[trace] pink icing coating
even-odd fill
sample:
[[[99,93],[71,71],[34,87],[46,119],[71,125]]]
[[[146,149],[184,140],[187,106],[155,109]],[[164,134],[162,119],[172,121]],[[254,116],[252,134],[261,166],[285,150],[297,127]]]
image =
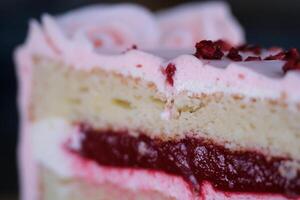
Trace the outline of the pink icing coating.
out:
[[[185,5],[161,12],[156,16],[152,14],[146,9],[136,5],[126,4],[113,6],[101,5],[82,8],[68,13],[57,18],[58,24],[68,37],[87,37],[88,41],[98,48],[119,48],[124,49],[134,44],[143,49],[164,48],[193,48],[195,43],[202,39],[225,39],[234,45],[238,45],[244,42],[244,34],[242,29],[233,17],[227,4],[220,2],[211,2],[209,3],[197,3],[190,5]],[[109,18],[109,24],[107,21]]]
[[[124,49],[129,47],[134,44],[139,47],[148,48],[153,48],[158,44],[159,38],[159,31],[152,14],[144,8],[140,6],[127,4],[111,6],[105,5],[97,5],[79,9],[68,13],[58,17],[58,23],[62,29],[66,32],[69,37],[76,37],[81,34],[88,36],[89,40],[96,44],[96,46],[114,48],[120,47]],[[102,44],[97,44],[98,41]]]
[[[21,176],[20,182],[21,186],[21,192],[23,200],[34,200],[38,199],[38,185],[37,181],[36,166],[33,157],[33,153],[30,135],[29,110],[28,111],[31,88],[31,76],[32,72],[31,68],[33,64],[32,61],[32,55],[29,49],[42,52],[50,56],[54,56],[53,50],[50,49],[46,40],[39,26],[35,21],[31,21],[29,34],[26,42],[26,46],[19,47],[15,52],[14,56],[15,58],[19,89],[18,98],[18,103],[20,114],[20,131],[18,149],[18,153],[19,169]],[[35,45],[35,43],[31,43],[33,40],[40,45]]]
[[[300,84],[300,77],[298,72],[293,72],[284,76],[281,71],[282,61],[264,61],[242,62],[234,62],[226,63],[223,61],[219,62],[213,61],[200,61],[195,57],[188,55],[182,55],[174,60],[173,63],[178,67],[174,79],[174,90],[176,94],[185,91],[187,91],[192,94],[197,94],[202,92],[206,93],[221,92],[232,94],[240,94],[248,97],[277,99],[286,93],[288,102],[299,102],[300,94],[296,86]]]
[[[29,82],[31,75],[31,65],[28,54],[27,56],[25,52],[19,53],[18,51],[17,55],[17,60],[22,61],[22,63],[18,63],[18,69],[19,85],[22,89],[20,90],[19,97],[19,109],[21,114],[20,116],[21,120],[20,125],[20,132],[18,148],[18,152],[19,170],[21,174],[21,180],[20,178],[21,186],[21,191],[23,200],[37,199],[37,190],[34,188],[37,188],[37,177],[35,171],[36,171],[36,167],[33,160],[32,155],[32,147],[30,144],[29,128],[28,119],[28,113],[26,108],[28,107],[28,102],[30,91],[30,87]]]
[[[160,12],[158,15],[159,26],[162,31],[162,44],[169,48],[193,48],[196,42],[203,40],[203,39],[214,40],[222,39],[228,41],[233,45],[241,45],[244,41],[244,33],[241,27],[232,15],[229,6],[225,3],[220,1],[212,2],[198,4],[200,3],[192,3],[179,6],[169,10]]]

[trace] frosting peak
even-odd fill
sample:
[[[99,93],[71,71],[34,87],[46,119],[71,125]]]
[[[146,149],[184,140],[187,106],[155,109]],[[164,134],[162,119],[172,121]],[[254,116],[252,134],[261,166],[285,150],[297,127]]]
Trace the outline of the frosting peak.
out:
[[[86,7],[67,13],[56,18],[58,24],[68,37],[76,37],[76,35],[84,35],[91,43],[96,48],[120,48],[124,50],[134,44],[143,49],[168,48],[192,48],[197,41],[204,39],[224,39],[236,46],[244,42],[244,34],[241,28],[231,14],[227,4],[219,2],[212,2],[210,3],[198,3],[187,6],[179,6],[175,8],[161,12],[156,15],[152,13],[143,7],[131,4],[127,4],[111,6],[107,5],[99,5]]]
[[[111,48],[120,47],[124,49],[135,44],[144,48],[154,48],[154,46],[158,44],[159,36],[159,31],[155,20],[152,14],[144,8],[140,6],[128,4],[112,6],[104,5],[92,6],[72,11],[57,18],[57,22],[66,34],[71,37],[76,37],[76,35],[81,34],[85,35],[96,48],[102,47]]]
[[[158,14],[159,24],[162,31],[162,42],[166,47],[173,48],[187,48],[194,47],[194,44],[199,41],[204,39],[213,40],[223,39],[229,42],[234,46],[242,44],[244,41],[244,33],[241,27],[231,13],[229,6],[224,2],[217,1],[215,2],[208,2],[200,4],[198,3],[192,3],[176,7],[169,10],[163,11]]]

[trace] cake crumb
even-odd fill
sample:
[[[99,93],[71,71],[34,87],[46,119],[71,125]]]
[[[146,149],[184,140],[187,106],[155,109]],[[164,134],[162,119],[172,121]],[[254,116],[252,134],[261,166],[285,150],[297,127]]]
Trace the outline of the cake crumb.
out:
[[[234,61],[242,61],[242,57],[239,53],[238,49],[234,48],[231,48],[228,54],[227,53],[227,58],[228,58]]]

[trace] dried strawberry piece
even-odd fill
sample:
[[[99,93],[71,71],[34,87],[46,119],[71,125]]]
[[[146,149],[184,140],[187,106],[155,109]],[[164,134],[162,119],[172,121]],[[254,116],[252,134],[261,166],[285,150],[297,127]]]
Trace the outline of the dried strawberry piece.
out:
[[[280,52],[275,55],[271,55],[265,58],[264,60],[283,60],[298,59],[300,58],[300,54],[298,50],[295,48],[293,48],[285,52],[283,51]]]
[[[213,46],[213,41],[209,40],[203,40],[197,43],[196,44],[196,48],[203,48],[207,46]]]
[[[164,73],[166,76],[166,80],[172,87],[174,84],[173,76],[175,75],[176,67],[174,64],[170,63],[169,63],[164,71]]]
[[[232,45],[231,45],[227,42],[223,40],[218,40],[214,42],[214,45],[223,51],[229,51],[232,47]]]
[[[239,51],[235,48],[231,48],[228,54],[227,55],[228,58],[234,61],[242,61],[242,57],[239,53]]]
[[[300,57],[299,51],[295,48],[293,48],[289,50],[285,53],[285,58],[286,60],[293,59],[299,59]]]
[[[219,60],[223,58],[222,57],[224,56],[224,54],[220,49],[216,49],[215,53],[214,54],[213,59]]]
[[[260,55],[262,50],[261,46],[257,45],[253,45],[245,44],[246,45],[242,45],[238,47],[238,50],[244,52],[251,52],[257,55]]]
[[[207,59],[211,59],[214,55],[215,51],[215,49],[213,45],[213,42],[209,40],[204,40],[202,41],[201,41],[197,43],[196,44],[196,51],[195,56],[199,58],[203,57],[203,58]]]
[[[249,56],[244,60],[247,61],[261,61],[262,60],[260,56]]]
[[[286,62],[282,69],[285,74],[287,71],[294,70],[300,70],[300,58],[296,59],[291,59]]]
[[[278,53],[277,54],[268,56],[269,57],[264,58],[264,60],[284,60],[286,57],[286,53],[282,51]]]
[[[197,58],[210,59],[217,59],[217,60],[221,59],[224,55],[224,54],[221,49],[221,46],[216,44],[210,40],[203,40],[199,42],[198,42],[195,47],[196,47],[196,51],[195,55]]]

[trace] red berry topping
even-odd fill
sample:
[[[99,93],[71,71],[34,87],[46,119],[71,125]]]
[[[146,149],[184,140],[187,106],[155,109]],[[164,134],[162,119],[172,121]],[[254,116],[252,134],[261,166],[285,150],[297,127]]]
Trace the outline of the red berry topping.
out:
[[[286,55],[286,53],[282,51],[283,52],[280,52],[274,55],[271,55],[265,58],[264,60],[281,60],[285,59]]]
[[[261,61],[262,60],[260,56],[249,56],[244,60],[247,61]]]
[[[252,45],[246,44],[241,46],[240,47],[239,45],[238,50],[245,52],[252,52],[257,55],[260,55],[261,54],[261,50],[262,50],[260,46],[258,45]]]
[[[275,55],[271,55],[265,58],[264,60],[285,60],[296,59],[300,59],[300,55],[299,51],[295,48],[293,48],[285,52],[283,51],[280,52]]]
[[[228,54],[227,55],[228,58],[234,61],[242,61],[242,57],[239,53],[239,51],[235,48],[231,48]]]
[[[296,59],[291,59],[286,62],[282,69],[285,74],[287,71],[294,70],[300,70],[300,58]]]
[[[223,51],[229,51],[232,47],[230,44],[223,40],[218,40],[214,42],[215,45]]]
[[[170,62],[164,71],[165,76],[166,74],[166,80],[172,87],[174,83],[173,76],[175,75],[176,67],[174,64],[171,63]]]
[[[213,42],[210,40],[203,40],[199,42],[198,42],[195,47],[196,47],[196,51],[195,55],[197,58],[210,59],[216,59],[218,60],[222,58],[224,54],[222,51],[221,46],[221,44],[214,42]]]
[[[285,53],[285,58],[286,60],[293,59],[299,59],[300,57],[299,51],[295,48],[293,48],[289,50]]]

